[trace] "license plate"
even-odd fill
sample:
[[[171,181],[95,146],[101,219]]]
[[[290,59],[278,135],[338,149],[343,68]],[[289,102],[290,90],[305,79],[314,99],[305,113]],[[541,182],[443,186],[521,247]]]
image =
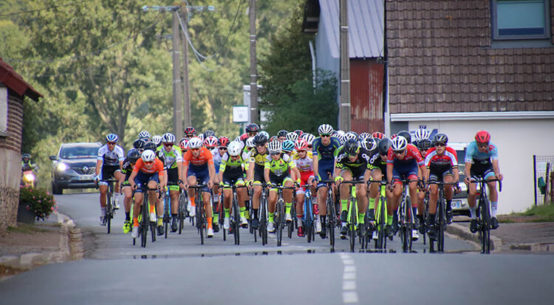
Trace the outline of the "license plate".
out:
[[[93,176],[91,175],[83,175],[85,176],[81,176],[80,175],[79,180],[83,181],[88,180],[93,180]]]
[[[460,200],[453,200],[452,203],[452,208],[455,209],[460,209],[462,206],[462,201]]]

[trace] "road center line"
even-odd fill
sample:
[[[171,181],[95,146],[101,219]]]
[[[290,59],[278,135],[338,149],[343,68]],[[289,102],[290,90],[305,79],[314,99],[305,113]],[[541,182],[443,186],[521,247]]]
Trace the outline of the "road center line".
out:
[[[344,266],[343,277],[343,283],[342,287],[343,293],[343,304],[358,304],[359,300],[358,295],[356,291],[356,268],[354,264],[354,261],[349,254],[341,253],[340,256]]]

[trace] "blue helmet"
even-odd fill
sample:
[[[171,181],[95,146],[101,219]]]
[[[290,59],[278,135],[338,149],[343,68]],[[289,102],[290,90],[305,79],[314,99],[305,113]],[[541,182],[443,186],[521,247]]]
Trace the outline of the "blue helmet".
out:
[[[111,133],[106,136],[106,141],[109,142],[117,142],[118,140],[118,136],[115,134]]]
[[[295,146],[293,141],[289,140],[284,140],[282,144],[282,150],[285,152],[289,152],[293,151]]]

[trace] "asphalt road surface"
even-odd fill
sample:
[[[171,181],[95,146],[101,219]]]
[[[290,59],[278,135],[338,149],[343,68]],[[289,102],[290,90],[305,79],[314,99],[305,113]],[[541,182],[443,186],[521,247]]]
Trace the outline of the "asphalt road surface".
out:
[[[117,214],[111,235],[107,235],[105,227],[98,226],[98,193],[64,195],[56,197],[61,212],[72,217],[85,234],[86,254],[84,260],[44,266],[0,282],[0,304],[265,304],[440,304],[552,304],[552,284],[554,280],[554,263],[552,256],[532,255],[480,255],[473,244],[453,238],[448,238],[444,247],[450,252],[445,254],[427,254],[421,241],[414,243],[415,253],[401,254],[398,238],[388,245],[397,253],[348,253],[348,240],[337,240],[336,252],[330,253],[328,240],[317,237],[314,243],[308,244],[304,238],[285,237],[283,247],[276,247],[275,238],[270,236],[269,244],[263,247],[259,239],[256,244],[246,228],[241,231],[241,246],[234,245],[232,238],[223,241],[221,232],[201,245],[197,231],[187,222],[183,234],[170,233],[168,239],[160,238],[154,243],[149,242],[146,248],[132,245],[130,235],[122,234],[123,212]]]

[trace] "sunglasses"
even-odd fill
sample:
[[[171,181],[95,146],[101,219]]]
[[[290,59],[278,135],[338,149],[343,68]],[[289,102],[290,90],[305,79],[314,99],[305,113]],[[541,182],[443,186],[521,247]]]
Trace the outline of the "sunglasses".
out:
[[[219,150],[227,150],[227,148],[225,147],[219,147]]]
[[[404,150],[400,151],[394,151],[395,154],[402,154],[406,151]]]
[[[275,152],[277,153],[271,153],[272,156],[278,155],[282,154],[279,152]]]
[[[193,151],[197,151],[200,149],[198,148],[192,148],[189,150]]]
[[[175,144],[171,143],[164,143],[164,146],[172,146]]]
[[[438,147],[442,147],[447,146],[443,143],[436,143],[435,146]]]
[[[154,162],[152,161],[146,161],[143,163],[147,164],[151,164]]]
[[[297,150],[297,153],[306,153],[306,150]]]
[[[478,147],[488,147],[489,144],[487,143],[478,143]]]
[[[330,137],[330,135],[328,134],[321,134],[320,137]]]
[[[108,145],[114,145],[117,143],[115,142],[107,142]]]

